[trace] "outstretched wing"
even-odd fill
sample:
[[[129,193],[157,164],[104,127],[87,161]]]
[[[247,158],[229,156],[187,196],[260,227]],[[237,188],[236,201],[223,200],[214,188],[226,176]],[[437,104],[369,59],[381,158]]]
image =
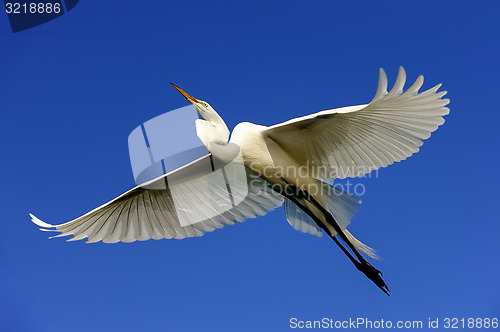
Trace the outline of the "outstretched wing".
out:
[[[231,167],[225,167],[223,176],[230,179],[225,182],[217,181],[215,174],[208,176],[201,181],[196,179],[170,183],[165,175],[146,183],[146,187],[154,187],[161,183],[166,189],[147,189],[137,187],[78,218],[66,223],[58,225],[48,224],[30,214],[33,222],[46,231],[61,232],[56,237],[74,235],[67,241],[73,241],[87,238],[87,243],[102,241],[107,243],[143,241],[150,239],[174,238],[179,239],[198,236],[216,229],[262,215],[282,205],[283,199],[272,191],[267,183],[246,167],[246,179],[235,179],[241,183],[234,185],[234,178],[231,181]],[[192,173],[188,167],[183,173]],[[193,220],[196,222],[188,223],[182,221]],[[242,199],[235,204],[237,196]],[[229,189],[229,182],[233,184]]]
[[[275,141],[284,149],[295,156],[302,164],[307,166],[313,175],[318,178],[341,178],[361,176],[379,168],[384,167],[405,159],[418,151],[424,140],[444,122],[443,116],[449,114],[449,110],[445,105],[449,104],[449,99],[441,99],[447,91],[437,92],[441,84],[421,93],[417,93],[423,83],[423,76],[419,76],[415,82],[407,91],[403,92],[406,76],[404,69],[400,67],[397,79],[391,91],[387,93],[387,76],[381,68],[377,93],[369,104],[326,110],[269,127],[265,132],[267,139]]]

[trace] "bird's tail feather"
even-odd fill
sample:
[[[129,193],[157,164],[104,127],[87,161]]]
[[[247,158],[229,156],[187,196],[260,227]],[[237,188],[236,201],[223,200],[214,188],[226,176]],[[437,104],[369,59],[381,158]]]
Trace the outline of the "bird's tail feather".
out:
[[[380,259],[375,250],[357,239],[346,229],[354,215],[359,211],[359,207],[362,201],[357,197],[342,190],[328,183],[322,181],[323,187],[324,187],[323,191],[327,193],[327,208],[339,225],[348,239],[354,246],[357,249],[372,258],[376,259]]]
[[[381,259],[379,255],[376,252],[376,250],[363,243],[353,236],[348,230],[344,230],[344,233],[348,239],[354,246],[357,249],[372,258],[379,260]]]
[[[346,229],[352,219],[359,209],[359,205],[361,204],[361,200],[355,196],[348,193],[328,183],[321,181],[322,189],[321,194],[325,196],[327,204],[326,208],[332,215],[348,239],[354,246],[357,249],[372,258],[379,259],[374,249],[371,248],[357,239]],[[295,229],[307,233],[319,236],[322,235],[320,228],[316,225],[316,222],[290,200],[285,197],[285,212],[288,222]]]

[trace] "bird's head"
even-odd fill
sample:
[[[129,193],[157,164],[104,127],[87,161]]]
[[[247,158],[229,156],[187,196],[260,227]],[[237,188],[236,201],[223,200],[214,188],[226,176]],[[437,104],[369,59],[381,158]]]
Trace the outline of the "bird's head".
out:
[[[202,119],[196,120],[196,126],[197,134],[200,139],[208,150],[211,151],[210,144],[215,143],[221,145],[227,145],[229,138],[229,131],[224,121],[218,114],[207,102],[194,98],[183,90],[172,83],[171,83],[173,87],[183,95],[194,107]]]

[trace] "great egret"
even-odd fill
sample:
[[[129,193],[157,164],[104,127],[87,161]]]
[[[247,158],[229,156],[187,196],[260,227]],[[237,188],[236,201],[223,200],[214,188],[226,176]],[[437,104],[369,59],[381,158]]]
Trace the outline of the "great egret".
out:
[[[441,84],[421,93],[418,92],[423,83],[423,76],[419,76],[412,86],[403,93],[406,76],[404,69],[400,67],[394,87],[387,93],[387,76],[381,68],[378,89],[373,99],[369,104],[326,110],[268,127],[245,122],[239,124],[235,127],[229,140],[230,133],[224,121],[207,102],[196,99],[172,84],[196,109],[202,119],[195,120],[197,135],[208,151],[212,153],[219,147],[231,144],[239,147],[248,176],[245,180],[248,190],[245,199],[239,204],[194,224],[181,225],[175,210],[169,181],[165,189],[150,190],[137,187],[111,201],[76,219],[59,225],[48,224],[30,214],[32,221],[44,230],[61,232],[55,237],[73,235],[68,241],[72,241],[87,238],[87,242],[131,242],[139,240],[201,236],[208,231],[264,214],[284,203],[286,216],[290,224],[297,230],[319,236],[325,231],[360,270],[388,295],[388,288],[382,279],[380,272],[369,264],[357,250],[374,257],[372,249],[360,242],[346,230],[361,201],[357,198],[334,187],[329,183],[329,179],[361,176],[377,169],[405,159],[418,151],[424,140],[444,122],[443,116],[449,114],[448,99],[442,99],[446,92],[437,92]],[[204,195],[203,191],[186,185],[181,191],[180,197],[185,200],[187,215],[203,215],[207,209],[213,209],[225,198],[217,192],[227,188],[210,188],[210,195]],[[341,245],[336,234],[346,243],[354,255]],[[298,168],[307,172],[296,172]]]

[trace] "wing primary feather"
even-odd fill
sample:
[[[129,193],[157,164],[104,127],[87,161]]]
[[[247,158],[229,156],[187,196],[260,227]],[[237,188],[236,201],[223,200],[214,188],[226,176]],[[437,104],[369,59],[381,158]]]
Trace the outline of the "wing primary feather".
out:
[[[50,238],[61,237],[71,235],[75,236],[74,237],[83,232],[89,232],[89,230],[92,230],[99,218],[109,211],[109,208],[104,208],[104,209],[97,211],[86,220],[86,223],[83,223],[84,219],[79,220],[77,223],[67,223],[63,224],[64,228],[60,229],[56,226],[56,231],[61,232],[60,234]],[[86,236],[84,236],[79,239],[82,239]]]
[[[153,193],[150,193],[151,208],[152,212],[155,216],[163,230],[163,236],[166,238],[176,238],[177,233],[172,226],[171,221],[172,218],[169,219],[166,215],[166,213],[170,213],[169,208],[166,204],[164,207],[160,206],[160,199],[164,200],[163,199],[163,195],[158,192],[154,192],[155,197],[151,197]],[[157,207],[153,206],[156,204]]]
[[[171,206],[172,201],[167,199],[172,196],[164,197],[164,195],[160,195],[161,202],[160,200],[157,204],[163,203],[165,207],[165,213],[167,213],[171,216],[169,224],[170,228],[170,231],[173,232],[172,237],[173,238],[178,239],[182,239],[188,236],[187,232],[182,228],[178,220],[177,214],[176,214],[175,210],[175,206]]]
[[[370,103],[372,103],[379,99],[387,94],[387,77],[385,71],[384,72],[383,68],[380,68],[379,73],[379,81],[377,90],[376,94],[373,99]]]
[[[402,94],[405,82],[406,82],[406,73],[402,65],[399,69],[398,75],[395,83],[393,87],[389,93],[387,94],[387,98],[396,96]]]
[[[415,82],[413,84],[403,95],[414,95],[414,96],[418,95],[418,92],[419,90],[422,86],[424,82],[424,77],[423,75],[419,75]]]
[[[109,224],[106,224],[109,218],[117,209],[121,207],[121,204],[117,204],[113,209],[108,209],[97,219],[92,224],[95,225],[95,229],[92,229],[92,232],[89,233],[91,224],[84,230],[75,233],[75,236],[67,241],[73,241],[80,240],[87,237],[86,243],[97,242],[102,239],[102,237],[95,241],[91,241],[98,236],[101,232],[105,234]],[[99,220],[102,219],[102,221]]]
[[[153,226],[153,239],[159,240],[160,239],[164,238],[164,234],[165,234],[163,227],[155,217],[153,219],[153,214],[154,214],[149,207],[152,206],[150,197],[148,197],[149,205],[148,207],[147,201],[144,196],[143,198],[142,196],[143,210],[144,214],[145,214],[147,219],[151,221],[151,225]]]
[[[142,237],[140,221],[137,212],[137,206],[136,197],[134,197],[130,203],[127,218],[128,223],[126,236],[121,236],[120,241],[129,243],[138,240]]]
[[[144,209],[141,209],[141,204],[140,203],[141,201],[138,197],[136,207],[137,212],[138,220],[141,221],[141,228],[145,231],[144,233],[141,229],[141,238],[139,238],[139,240],[144,241],[155,237],[155,228],[150,219],[144,216],[145,212]],[[142,204],[143,208],[145,204]],[[142,234],[144,234],[145,233],[144,237]]]
[[[35,216],[31,213],[29,213],[29,215],[31,218],[32,222],[39,226],[40,227],[47,228],[51,228],[56,227],[56,226],[46,223],[41,220]]]
[[[121,215],[126,208],[128,204],[128,200],[123,203],[119,205],[123,205],[122,206],[118,213],[118,214],[113,213],[110,217],[114,218],[108,222],[112,223],[107,227],[107,231],[101,240],[106,243],[114,243],[118,242],[121,234],[122,229],[120,223],[120,219]]]

